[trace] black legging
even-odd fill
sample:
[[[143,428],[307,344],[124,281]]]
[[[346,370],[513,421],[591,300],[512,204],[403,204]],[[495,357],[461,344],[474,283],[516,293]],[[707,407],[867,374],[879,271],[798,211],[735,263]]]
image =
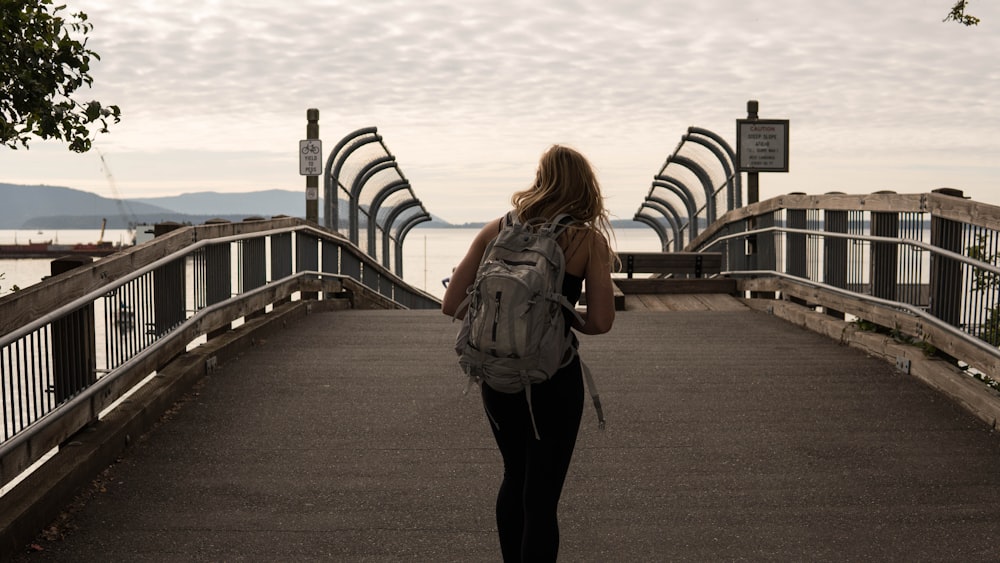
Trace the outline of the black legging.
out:
[[[555,561],[558,552],[559,536],[557,517],[558,503],[574,448],[582,415],[584,390],[579,359],[575,359],[547,382],[531,385],[532,408],[540,439],[536,440],[524,392],[511,394],[495,391],[484,384],[482,394],[493,432],[504,462],[504,477],[497,497],[496,514],[502,553],[505,563]]]

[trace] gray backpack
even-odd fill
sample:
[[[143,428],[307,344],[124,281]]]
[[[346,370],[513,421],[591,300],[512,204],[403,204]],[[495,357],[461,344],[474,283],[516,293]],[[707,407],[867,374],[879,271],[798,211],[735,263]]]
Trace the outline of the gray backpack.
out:
[[[497,236],[486,248],[474,282],[458,311],[469,305],[455,344],[460,366],[472,382],[484,383],[497,391],[511,393],[525,391],[536,438],[540,438],[531,408],[531,385],[546,381],[574,358],[576,337],[566,326],[566,311],[582,321],[581,317],[562,293],[565,270],[565,256],[557,240],[572,218],[563,214],[549,222],[520,222],[514,213],[508,213]],[[604,427],[603,413],[589,370],[581,359],[581,365],[598,414],[600,428]]]

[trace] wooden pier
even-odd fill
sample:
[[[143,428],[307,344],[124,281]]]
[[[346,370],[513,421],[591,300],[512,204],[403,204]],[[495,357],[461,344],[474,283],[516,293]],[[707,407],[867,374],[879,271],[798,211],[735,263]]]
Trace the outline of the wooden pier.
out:
[[[561,504],[561,561],[995,561],[1000,522],[1000,485],[994,477],[1000,439],[981,421],[889,363],[722,296],[728,310],[622,311],[611,334],[582,338],[582,353],[594,371],[608,418],[607,430],[599,431],[592,409],[585,409],[577,451]],[[314,313],[260,337],[235,360],[220,363],[156,428],[94,482],[86,499],[21,561],[169,560],[498,561],[492,503],[502,468],[477,395],[463,396],[464,383],[450,348],[457,325],[436,311],[348,311]],[[86,449],[108,440],[100,426],[68,447]]]

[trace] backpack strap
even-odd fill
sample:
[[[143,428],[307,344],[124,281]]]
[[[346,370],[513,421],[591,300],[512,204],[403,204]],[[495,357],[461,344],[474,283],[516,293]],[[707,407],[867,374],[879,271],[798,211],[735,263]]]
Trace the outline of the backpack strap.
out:
[[[552,220],[548,222],[542,227],[542,231],[551,234],[551,236],[556,237],[563,233],[569,225],[576,221],[571,215],[564,213],[558,215]]]
[[[600,398],[590,370],[586,363],[580,358],[581,369],[589,392],[591,396],[598,419],[599,429],[604,430],[606,426],[606,422],[604,417]]]

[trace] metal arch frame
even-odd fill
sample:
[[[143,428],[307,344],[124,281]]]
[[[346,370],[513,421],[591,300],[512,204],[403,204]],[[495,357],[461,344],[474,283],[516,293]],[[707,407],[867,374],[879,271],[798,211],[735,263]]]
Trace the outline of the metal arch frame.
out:
[[[349,240],[359,246],[359,220],[360,206],[359,199],[366,183],[377,173],[394,167],[398,168],[395,162],[395,156],[390,154],[380,157],[366,164],[359,172],[352,184],[349,194]],[[368,254],[374,256],[370,248]]]
[[[683,240],[679,215],[670,203],[655,196],[647,196],[639,210],[640,212],[644,208],[649,208],[660,213],[663,217],[673,234],[673,239],[670,238],[669,233],[666,233],[667,243],[671,240]],[[647,204],[650,203],[655,203],[656,207]],[[664,249],[668,248],[668,244],[664,245]]]
[[[731,151],[728,145],[719,137],[712,132],[694,127],[690,127],[684,139],[706,147],[719,161],[726,177],[727,195],[727,212],[742,206],[740,174],[734,173],[735,167],[735,155],[731,155],[726,151]]]
[[[347,134],[332,150],[326,162],[324,177],[324,226],[334,232],[339,232],[339,176],[344,163],[351,154],[364,145],[374,142],[381,142],[381,136],[377,135],[377,127],[366,127]],[[369,134],[374,135],[370,138],[355,140],[357,138]]]
[[[643,223],[651,227],[657,234],[661,244],[660,245],[662,251],[666,251],[668,246],[668,236],[666,230],[660,222],[651,217],[642,214],[642,210],[649,207],[643,206],[636,213],[633,218],[633,220]]]
[[[403,277],[403,242],[410,230],[418,224],[431,220],[431,215],[425,212],[409,219],[399,230],[396,241],[396,273],[398,277]]]
[[[679,215],[672,205],[668,202],[655,196],[649,195],[644,201],[643,205],[656,211],[660,212],[672,227],[675,233],[674,242],[675,250],[679,251],[683,249],[683,234],[684,230]]]
[[[681,182],[672,176],[658,175],[653,183],[653,188],[662,187],[672,192],[679,197],[685,205],[688,215],[688,228],[691,240],[697,237],[697,209],[692,195],[689,189]],[[647,199],[651,198],[653,189],[651,189]],[[678,215],[678,227],[682,224]],[[667,202],[661,200],[663,204]]]
[[[391,238],[390,234],[393,225],[397,218],[405,211],[416,206],[420,206],[422,211],[426,213],[419,199],[410,199],[392,208],[386,219],[385,232],[383,238],[382,253],[383,265],[388,268],[389,254],[389,242]]]
[[[401,179],[390,183],[383,187],[376,195],[369,207],[368,212],[370,216],[373,220],[369,221],[367,230],[368,236],[368,248],[376,248],[377,218],[378,214],[382,205],[389,196],[396,192],[404,189],[411,188],[408,180]],[[389,236],[387,232],[385,236]]]
[[[710,177],[705,169],[694,160],[682,155],[675,155],[669,161],[684,167],[692,171],[702,184],[702,187],[706,197],[705,209],[708,224],[712,223],[716,220],[714,189]]]

